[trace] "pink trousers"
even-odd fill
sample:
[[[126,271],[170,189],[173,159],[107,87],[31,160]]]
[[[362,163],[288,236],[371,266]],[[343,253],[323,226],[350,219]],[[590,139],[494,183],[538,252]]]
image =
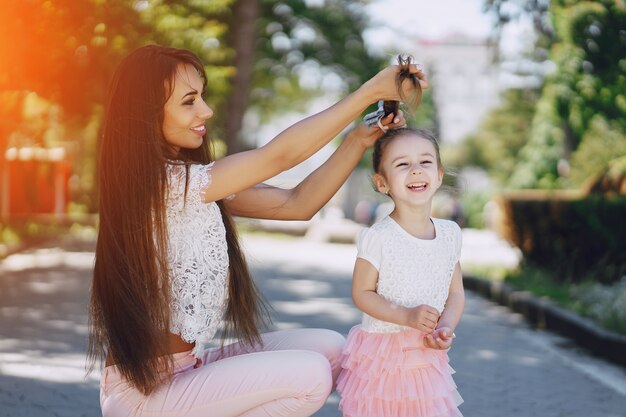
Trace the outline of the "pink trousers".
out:
[[[122,378],[114,365],[105,368],[101,379],[100,399],[103,417],[157,416],[186,417],[229,417],[233,416],[298,417],[310,416],[322,407],[334,386],[335,381],[340,371],[340,355],[345,339],[338,332],[322,329],[295,329],[262,334],[263,345],[254,350],[237,343],[226,346],[223,351],[216,349],[207,352],[201,366],[194,369],[196,361],[191,352],[174,353],[175,370],[172,378],[148,396],[143,395]]]

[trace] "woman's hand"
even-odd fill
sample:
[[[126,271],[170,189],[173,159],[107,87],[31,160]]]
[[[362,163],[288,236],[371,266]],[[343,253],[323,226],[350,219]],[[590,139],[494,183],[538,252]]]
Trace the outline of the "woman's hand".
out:
[[[363,122],[360,123],[348,133],[346,139],[359,140],[362,146],[366,148],[373,146],[376,140],[388,130],[404,127],[407,125],[403,113],[400,109],[397,115],[389,114],[380,121],[384,129],[382,129],[377,125],[370,127],[367,123]]]
[[[399,91],[396,82],[396,78],[401,68],[399,65],[393,65],[385,68],[364,84],[359,88],[364,90],[370,98],[372,102],[379,100],[390,100],[401,101],[403,97],[410,97],[414,92],[414,88],[409,80],[404,80],[402,87],[402,96]],[[410,73],[416,75],[422,90],[429,89],[429,83],[421,67],[415,64],[410,64],[409,69]]]
[[[424,338],[424,345],[428,348],[442,350],[451,348],[452,341],[455,336],[451,329],[447,327],[442,327],[434,330],[431,334],[427,334]]]
[[[407,310],[408,312],[406,320],[406,325],[428,334],[432,333],[436,327],[440,316],[439,311],[433,307],[424,304]]]
[[[382,71],[355,92],[330,107],[291,126],[261,148],[229,155],[216,161],[211,170],[212,180],[210,186],[203,189],[203,200],[207,202],[216,201],[250,188],[294,166],[308,158],[340,133],[350,122],[354,120],[375,100],[388,98],[396,101],[399,97],[394,77],[400,71],[400,66],[393,66]],[[424,78],[416,66],[412,64],[411,71]],[[255,217],[266,210],[253,210],[250,215]],[[404,83],[410,92],[410,82]],[[359,151],[365,149],[359,144]],[[354,143],[351,139],[347,145]]]

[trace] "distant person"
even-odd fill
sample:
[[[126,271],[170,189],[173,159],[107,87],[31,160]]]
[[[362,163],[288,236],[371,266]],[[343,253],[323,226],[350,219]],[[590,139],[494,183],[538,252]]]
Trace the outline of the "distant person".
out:
[[[458,224],[461,228],[465,227],[465,211],[463,205],[458,197],[453,196],[450,203],[451,207],[450,212],[450,219]]]
[[[451,375],[447,352],[451,345],[464,308],[464,292],[459,261],[461,250],[461,229],[455,222],[431,217],[432,200],[444,177],[437,140],[429,131],[419,129],[402,128],[389,131],[375,142],[373,155],[374,181],[378,191],[389,196],[394,204],[392,213],[361,233],[357,242],[358,253],[353,275],[352,295],[355,305],[364,312],[362,323],[352,328],[349,333],[342,357],[342,371],[338,379],[337,391],[341,394],[340,408],[346,417],[433,417],[462,416],[457,407],[462,401]]]
[[[369,226],[373,222],[376,205],[373,201],[367,200],[360,200],[355,206],[354,211],[354,215],[355,221],[361,224]]]
[[[345,339],[337,333],[321,329],[299,329],[260,334],[259,327],[266,316],[239,246],[231,215],[284,220],[309,218],[329,200],[382,131],[362,125],[350,132],[329,160],[293,189],[283,190],[260,183],[302,162],[330,141],[369,105],[379,99],[399,99],[395,65],[383,70],[349,96],[324,111],[296,123],[261,148],[213,160],[205,123],[214,114],[203,98],[207,79],[202,62],[189,51],[152,45],[135,50],[121,62],[113,78],[105,113],[99,165],[100,221],[91,298],[89,356],[92,362],[106,359],[101,381],[101,404],[103,417],[155,416],[310,416],[324,404],[339,371],[338,359]],[[239,342],[210,350],[208,344],[222,325],[227,337],[236,337]],[[386,128],[404,125],[404,118],[390,116],[381,121]],[[426,85],[423,74],[413,65],[410,70]]]

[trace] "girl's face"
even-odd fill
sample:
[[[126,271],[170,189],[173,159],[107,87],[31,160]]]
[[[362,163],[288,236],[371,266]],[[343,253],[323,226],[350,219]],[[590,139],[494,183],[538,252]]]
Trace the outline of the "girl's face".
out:
[[[390,195],[396,204],[419,205],[430,202],[437,189],[441,186],[444,173],[442,169],[438,166],[436,149],[432,142],[414,134],[409,133],[395,138],[385,147],[380,166],[380,173],[374,174],[374,181],[379,191]]]
[[[201,146],[203,142],[203,137],[206,132],[205,122],[213,115],[213,111],[204,101],[202,97],[203,87],[203,81],[195,68],[189,64],[180,64],[173,79],[174,87],[171,95],[166,102],[164,108],[164,116],[162,130],[166,140],[177,152],[182,148],[194,149]]]

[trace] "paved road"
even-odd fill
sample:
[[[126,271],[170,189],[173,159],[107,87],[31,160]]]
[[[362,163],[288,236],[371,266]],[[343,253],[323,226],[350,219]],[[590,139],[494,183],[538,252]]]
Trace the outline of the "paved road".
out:
[[[86,310],[93,255],[93,242],[64,241],[58,245],[11,256],[0,263],[0,417],[99,416],[97,372],[85,378],[83,369],[86,340]],[[626,370],[588,356],[562,338],[529,329],[519,316],[469,293],[466,312],[450,355],[460,393],[466,399],[461,409],[465,416],[550,417],[626,417]],[[331,328],[345,334],[361,315],[352,305],[350,298],[350,275],[355,253],[354,246],[313,243],[301,240],[273,240],[253,236],[244,240],[254,274],[275,309],[276,328],[315,327]],[[336,396],[331,396],[326,405],[316,417],[339,417]],[[464,257],[477,251],[468,237]]]

